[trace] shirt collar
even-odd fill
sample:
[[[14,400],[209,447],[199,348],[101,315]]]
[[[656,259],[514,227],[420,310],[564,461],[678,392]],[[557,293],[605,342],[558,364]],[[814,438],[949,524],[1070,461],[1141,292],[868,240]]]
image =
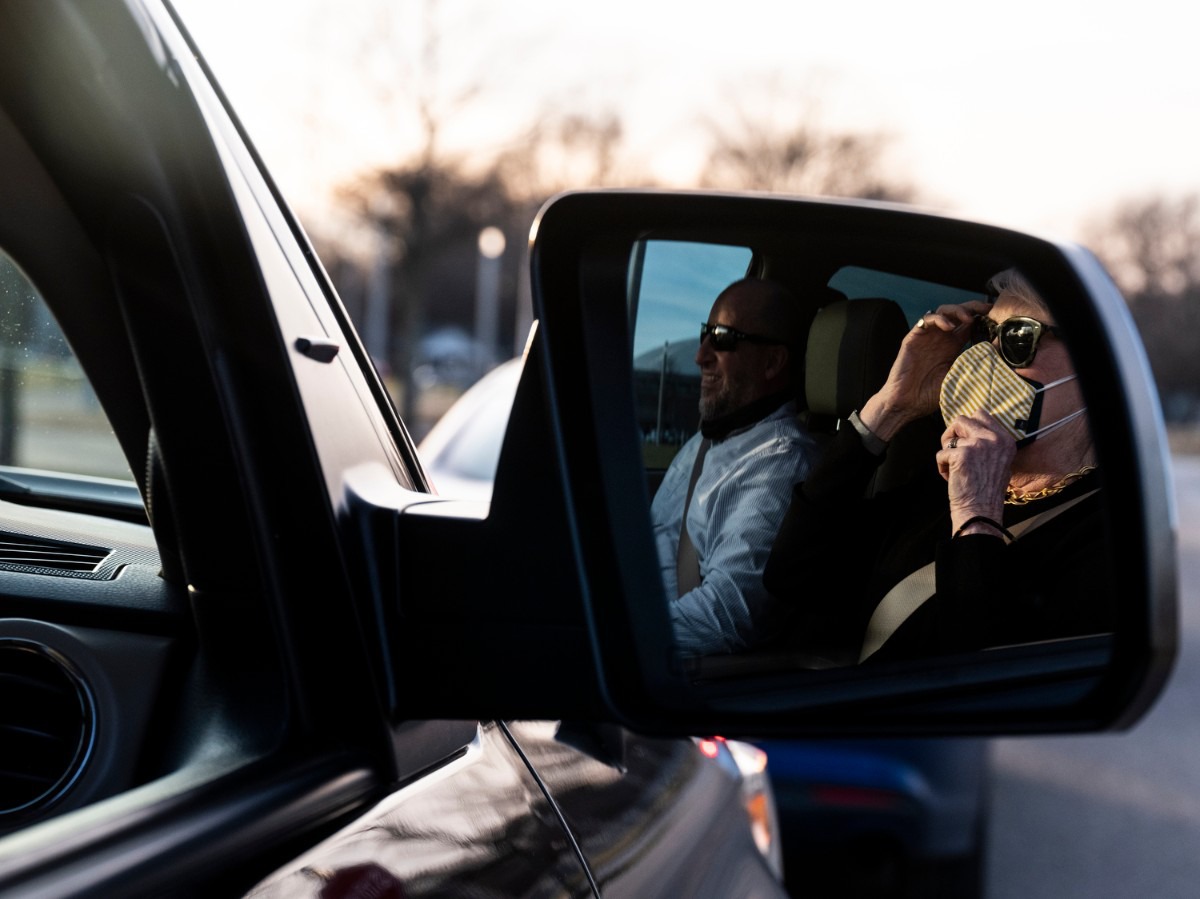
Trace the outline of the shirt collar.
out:
[[[726,415],[707,421],[701,420],[700,429],[703,436],[712,440],[722,440],[735,431],[749,426],[763,419],[791,400],[789,392],[784,391],[762,397]]]

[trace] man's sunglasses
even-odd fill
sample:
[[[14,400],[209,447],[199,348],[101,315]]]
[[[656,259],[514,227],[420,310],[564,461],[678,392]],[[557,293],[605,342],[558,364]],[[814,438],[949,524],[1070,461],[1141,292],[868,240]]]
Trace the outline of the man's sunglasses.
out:
[[[751,343],[769,345],[777,345],[783,342],[762,336],[747,334],[726,325],[701,323],[700,339],[701,345],[707,337],[713,350],[722,352],[735,351],[739,342],[745,341]]]
[[[1058,327],[1044,324],[1033,318],[1024,316],[1015,316],[998,323],[987,316],[978,316],[975,321],[971,339],[976,342],[992,342],[998,339],[1000,355],[1013,368],[1027,367],[1033,362],[1039,342],[1045,333],[1049,333],[1061,339],[1061,332]]]

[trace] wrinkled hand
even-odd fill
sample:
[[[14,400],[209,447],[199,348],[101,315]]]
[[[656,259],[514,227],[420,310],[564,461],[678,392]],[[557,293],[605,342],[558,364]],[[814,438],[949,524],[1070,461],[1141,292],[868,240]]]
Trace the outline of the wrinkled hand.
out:
[[[1002,520],[1005,491],[1011,477],[1012,462],[1016,452],[1016,442],[995,417],[984,409],[970,416],[957,416],[943,433],[941,440],[942,448],[936,455],[939,472],[947,480],[953,533],[974,516],[984,516],[998,522]],[[964,533],[995,533],[989,526],[978,524],[965,529]]]
[[[976,316],[988,313],[988,303],[973,301],[968,303],[944,305],[922,317],[923,327],[919,323],[907,333],[883,387],[864,406],[860,413],[863,422],[882,439],[890,439],[902,426],[938,410],[941,382],[969,336],[969,329]]]

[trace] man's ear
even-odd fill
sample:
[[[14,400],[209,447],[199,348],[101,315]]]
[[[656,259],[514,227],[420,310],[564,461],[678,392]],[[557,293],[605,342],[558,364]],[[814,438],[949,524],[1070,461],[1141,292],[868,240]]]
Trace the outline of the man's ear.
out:
[[[765,378],[769,380],[782,379],[787,381],[789,374],[790,350],[784,345],[773,345],[768,347],[764,371]]]

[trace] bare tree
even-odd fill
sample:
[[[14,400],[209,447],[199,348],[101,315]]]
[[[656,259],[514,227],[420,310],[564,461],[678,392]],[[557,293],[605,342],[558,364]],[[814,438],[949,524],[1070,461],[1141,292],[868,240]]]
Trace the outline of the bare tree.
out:
[[[548,111],[498,155],[495,168],[515,199],[539,206],[548,197],[567,189],[605,186],[628,185],[633,181],[622,168],[620,160],[624,129],[617,113],[606,111],[591,115],[575,111],[564,113]]]
[[[363,36],[357,60],[377,98],[376,109],[393,118],[399,162],[363,176],[342,187],[339,198],[368,228],[370,251],[369,274],[359,279],[365,287],[361,304],[365,341],[392,373],[399,386],[401,411],[406,420],[416,421],[416,391],[411,380],[425,326],[436,258],[450,247],[473,241],[471,217],[455,214],[454,210],[475,209],[493,186],[464,177],[461,160],[441,148],[445,126],[480,93],[482,79],[452,85],[444,75],[439,0],[420,0],[416,53],[397,52],[411,32],[398,17],[412,8],[383,2],[375,8],[370,30]]]
[[[533,215],[548,196],[564,188],[604,183],[614,172],[623,129],[615,115],[545,114],[530,128],[516,124],[510,139],[457,152],[450,149],[454,127],[470,116],[488,81],[498,82],[497,69],[480,63],[476,79],[469,70],[449,70],[442,43],[451,25],[444,0],[419,0],[419,18],[400,19],[414,7],[382,3],[376,9],[369,33],[363,37],[356,60],[377,98],[376,107],[393,120],[396,134],[407,138],[406,147],[397,146],[396,161],[361,176],[341,188],[339,201],[361,225],[352,235],[359,248],[335,254],[348,263],[357,259],[363,270],[338,285],[350,308],[356,309],[368,348],[392,372],[402,413],[410,423],[416,422],[417,391],[411,377],[419,361],[419,342],[432,323],[445,323],[447,316],[464,324],[473,320],[477,237],[484,227],[499,227],[507,239],[499,303],[516,330],[519,261]],[[407,40],[411,52],[396,51]]]
[[[1200,196],[1193,194],[1177,198],[1151,196],[1120,203],[1111,215],[1090,227],[1086,239],[1107,267],[1125,295],[1145,343],[1167,417],[1178,420],[1200,419],[1200,356],[1196,352],[1195,334],[1200,333]]]
[[[776,77],[752,89],[744,89],[735,104],[737,110],[729,119],[708,121],[713,144],[700,178],[701,186],[720,189],[773,191],[782,193],[852,197],[897,201],[912,200],[916,194],[914,188],[888,170],[885,155],[890,141],[885,135],[830,129],[822,125],[818,106],[808,90],[784,87]],[[741,102],[746,95],[754,99],[748,103]]]
[[[404,410],[412,421],[413,391],[407,388],[416,353],[416,342],[428,323],[430,298],[436,295],[438,314],[470,322],[473,280],[457,281],[457,275],[472,272],[477,235],[485,226],[499,227],[505,234],[511,262],[502,283],[501,308],[515,314],[518,301],[528,304],[528,296],[518,297],[520,256],[536,211],[547,198],[563,189],[607,183],[613,179],[623,130],[617,116],[605,113],[594,118],[574,112],[560,118],[544,118],[528,128],[486,164],[476,159],[474,167],[437,148],[438,116],[428,116],[425,151],[401,163],[371,172],[342,188],[341,200],[386,243],[391,319],[386,359],[401,386]]]
[[[1166,297],[1177,296],[1196,289],[1200,284],[1200,195],[1192,194],[1176,198],[1153,196],[1124,201],[1118,205],[1110,216],[1088,230],[1086,239],[1104,261],[1124,291],[1132,298],[1147,295]]]
[[[652,181],[639,173],[623,153],[624,127],[618,115],[609,109],[587,114],[576,109],[565,112],[550,109],[543,112],[534,124],[514,140],[496,159],[494,171],[513,200],[513,233],[507,234],[511,246],[524,246],[533,220],[538,210],[550,197],[565,190],[585,188],[647,186]],[[517,320],[514,336],[518,345],[525,339],[533,318],[531,291],[526,266],[522,265],[514,284],[516,292],[514,303]]]

